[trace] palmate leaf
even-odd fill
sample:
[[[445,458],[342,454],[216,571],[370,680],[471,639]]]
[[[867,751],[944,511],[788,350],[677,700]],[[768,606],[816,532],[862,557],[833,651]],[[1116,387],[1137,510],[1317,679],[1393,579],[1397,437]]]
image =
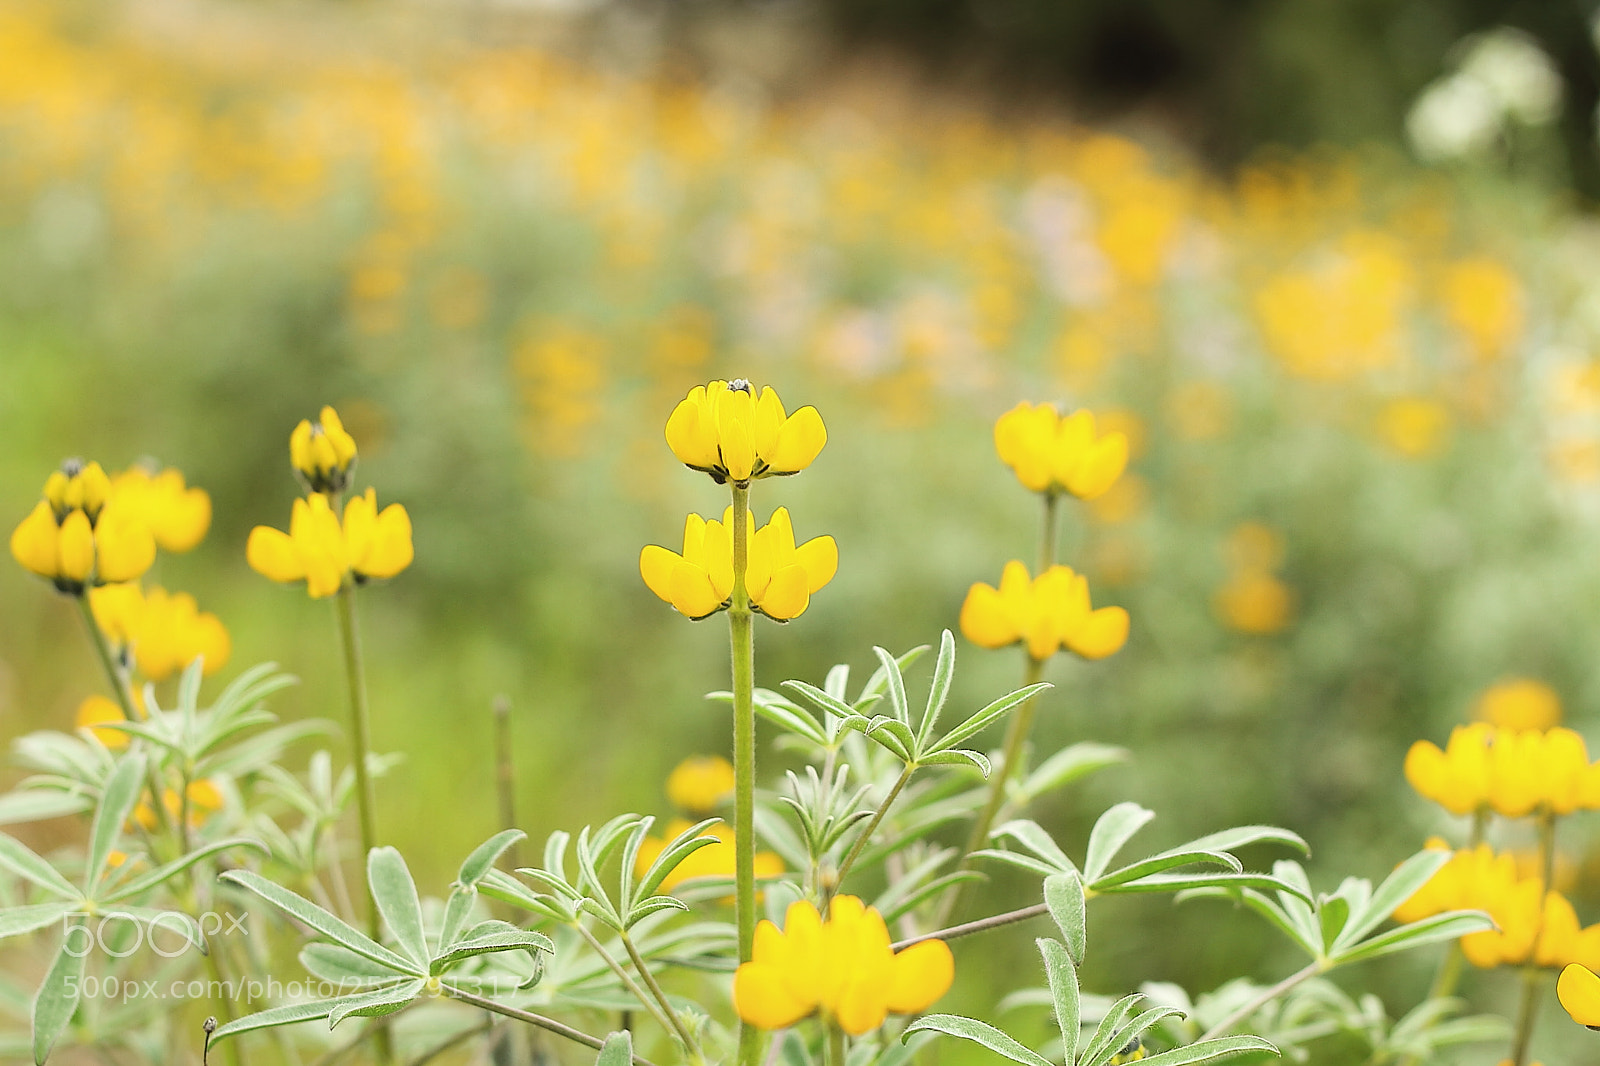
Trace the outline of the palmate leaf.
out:
[[[902,1043],[915,1033],[929,1031],[973,1042],[1023,1066],[1056,1066],[1048,1060],[1029,1049],[1004,1032],[982,1021],[957,1015],[937,1014],[922,1016],[905,1029],[901,1036]]]
[[[718,842],[718,838],[700,835],[719,820],[714,818],[704,820],[686,829],[671,840],[651,864],[640,881],[636,892],[637,897],[646,898],[653,896],[664,880],[688,857],[701,848]]]
[[[431,961],[430,974],[441,974],[449,967],[462,960],[487,954],[511,951],[525,951],[531,954],[538,952],[553,953],[556,947],[547,936],[537,932],[519,929],[506,923],[493,923],[499,927],[485,930],[480,926]]]
[[[1012,839],[1035,854],[1054,873],[1076,872],[1076,866],[1049,834],[1034,821],[1022,819],[1006,822],[990,834],[992,839]]]
[[[356,953],[390,968],[399,976],[426,977],[425,967],[420,967],[393,951],[374,941],[339,918],[308,900],[250,870],[229,870],[219,878],[251,891],[304,925]]]
[[[1094,1055],[1086,1054],[1081,1066],[1104,1066],[1120,1049],[1136,1042],[1150,1029],[1168,1018],[1186,1016],[1182,1010],[1168,1005],[1159,1005],[1143,1011],[1112,1033],[1110,1044]]]
[[[1124,997],[1113,1004],[1103,1017],[1081,1056],[1080,1063],[1084,1066],[1091,1064],[1099,1066],[1127,1042],[1118,1040],[1118,1034],[1122,1032],[1136,1013],[1145,997],[1137,992]]]
[[[1440,850],[1423,850],[1411,856],[1391,873],[1368,898],[1358,912],[1352,915],[1342,933],[1331,947],[1342,950],[1354,944],[1388,919],[1398,907],[1413,895],[1450,859],[1452,852]]]
[[[948,750],[960,746],[963,742],[997,721],[1037,694],[1054,686],[1048,683],[1040,683],[1020,689],[1001,697],[977,712],[942,737],[932,748],[933,752]]]

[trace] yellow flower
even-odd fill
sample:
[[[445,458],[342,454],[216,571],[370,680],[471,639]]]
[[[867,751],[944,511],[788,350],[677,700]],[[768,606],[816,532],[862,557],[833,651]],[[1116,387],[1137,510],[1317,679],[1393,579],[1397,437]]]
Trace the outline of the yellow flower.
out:
[[[347,579],[359,584],[374,578],[390,578],[405,569],[413,560],[412,529],[408,514],[400,504],[391,504],[379,513],[372,488],[346,502],[342,527],[326,496],[318,493],[294,501],[289,533],[261,525],[252,530],[247,545],[247,557],[252,569],[278,582],[305,581],[311,598],[321,598],[338,592]]]
[[[700,847],[675,868],[662,882],[660,890],[669,893],[682,882],[698,878],[722,878],[731,880],[735,877],[736,849],[733,829],[725,823],[719,821],[704,829],[698,836],[716,838],[718,842]],[[646,837],[640,846],[635,865],[636,876],[642,876],[671,840],[691,827],[692,822],[681,818],[674,818],[665,825],[663,838]],[[757,852],[754,857],[755,875],[758,879],[780,876],[784,871],[782,860],[773,852]]]
[[[119,705],[109,698],[98,695],[92,695],[83,700],[76,713],[75,724],[78,729],[87,729],[109,750],[120,750],[129,744],[129,734],[119,730],[104,727],[104,723],[113,722],[119,723],[126,720]]]
[[[111,498],[110,483],[99,464],[70,460],[48,478],[42,500],[13,532],[9,543],[14,557],[25,568],[52,581],[61,592],[80,596],[88,587],[134,580],[154,562],[155,543],[150,530],[126,505]]]
[[[1562,712],[1560,696],[1545,682],[1527,678],[1508,678],[1491,686],[1479,697],[1475,709],[1475,717],[1502,729],[1519,730],[1547,730],[1559,724]]]
[[[1129,617],[1123,607],[1092,608],[1086,579],[1064,566],[1054,566],[1031,581],[1023,563],[1013,560],[1004,567],[998,590],[982,582],[972,585],[961,609],[960,627],[969,640],[985,648],[999,648],[1023,641],[1033,659],[1044,660],[1063,647],[1089,660],[1102,659],[1120,650],[1128,636]]]
[[[186,593],[171,594],[157,586],[146,592],[133,583],[92,589],[88,596],[97,623],[117,653],[130,657],[144,678],[159,682],[187,667],[197,657],[204,656],[203,673],[210,677],[227,663],[232,647],[227,630],[214,614],[199,611],[194,598]]]
[[[817,1011],[855,1037],[881,1026],[889,1013],[917,1013],[927,1008],[947,991],[953,979],[953,957],[944,941],[929,939],[895,954],[882,916],[853,896],[836,896],[832,902],[827,923],[809,901],[797,901],[788,907],[783,931],[764,919],[756,929],[752,960],[741,965],[735,975],[733,990],[735,1009],[742,1020],[761,1029],[784,1029]]]
[[[1453,814],[1470,814],[1486,804],[1489,797],[1489,745],[1494,733],[1493,728],[1483,723],[1454,728],[1443,752],[1430,741],[1418,740],[1410,748],[1404,762],[1404,773],[1407,780],[1419,794],[1442,805]]]
[[[1238,632],[1255,635],[1268,635],[1281,631],[1289,624],[1293,611],[1294,598],[1292,590],[1275,575],[1265,570],[1251,568],[1238,571],[1216,591],[1213,608],[1226,625]]]
[[[1024,402],[1002,415],[994,426],[994,440],[1000,457],[1030,491],[1053,493],[1066,492],[1083,499],[1092,499],[1106,492],[1124,471],[1128,456],[1128,438],[1119,430],[1096,436],[1094,414],[1085,408],[1063,418],[1051,404],[1034,405]]]
[[[1569,729],[1531,730],[1498,730],[1484,722],[1454,728],[1445,752],[1425,740],[1414,743],[1405,760],[1405,776],[1418,792],[1456,814],[1468,814],[1486,805],[1506,818],[1519,818],[1540,810],[1565,815],[1580,809],[1600,809],[1600,763],[1590,764],[1583,738]]]
[[[356,442],[346,430],[332,406],[323,406],[316,424],[303,419],[291,433],[290,448],[292,467],[311,493],[340,494],[348,487],[350,475],[357,456]]]
[[[1574,963],[1564,968],[1558,980],[1557,989],[1559,1002],[1576,1023],[1600,1031],[1600,978],[1591,968]]]
[[[680,809],[702,816],[716,809],[722,801],[733,793],[735,785],[734,767],[725,757],[714,756],[692,756],[679,763],[671,772],[665,785],[669,800]]]
[[[182,472],[170,467],[154,475],[140,465],[118,474],[111,482],[111,494],[120,506],[124,505],[149,527],[158,546],[165,551],[180,553],[189,551],[202,540],[209,527],[212,514],[210,497],[203,489],[186,486]]]
[[[197,828],[205,823],[208,817],[226,805],[222,792],[210,779],[201,779],[190,782],[186,790],[188,805],[188,823],[190,828]],[[133,820],[148,832],[154,830],[158,824],[157,816],[150,802],[150,793],[146,791],[133,813]],[[163,804],[170,818],[177,819],[182,805],[178,792],[173,789],[163,789]]]
[[[822,535],[796,547],[788,509],[778,508],[767,525],[756,530],[753,516],[747,512],[748,553],[745,583],[753,609],[781,622],[797,617],[807,609],[810,595],[826,585],[835,574],[838,561],[837,544],[831,536]],[[641,575],[652,592],[694,621],[729,607],[733,585],[732,513],[729,507],[720,521],[706,520],[697,514],[687,515],[682,555],[656,545],[646,545],[640,556]]]
[[[717,380],[695,388],[677,405],[666,424],[666,439],[675,456],[691,468],[708,473],[718,483],[745,483],[759,478],[794,474],[810,465],[826,442],[826,430],[817,410],[809,405],[788,416],[778,396],[770,386],[762,390],[758,400],[753,384],[740,378],[732,381]]]

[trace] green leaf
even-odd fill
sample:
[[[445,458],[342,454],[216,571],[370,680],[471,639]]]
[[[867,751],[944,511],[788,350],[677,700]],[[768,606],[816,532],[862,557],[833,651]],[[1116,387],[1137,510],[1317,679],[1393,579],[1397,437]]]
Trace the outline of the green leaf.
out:
[[[75,954],[66,950],[72,941],[69,933],[37,992],[32,1011],[32,1050],[36,1066],[42,1066],[56,1042],[69,1023],[79,1002],[87,952]],[[83,927],[75,922],[74,929]]]
[[[678,898],[668,895],[657,895],[635,903],[624,920],[624,926],[629,929],[651,915],[663,910],[675,910],[688,911],[688,905]]]
[[[1350,914],[1349,902],[1342,896],[1335,895],[1321,898],[1317,911],[1321,933],[1323,952],[1330,952],[1344,930]]]
[[[1075,968],[1067,950],[1060,942],[1047,938],[1037,938],[1036,942],[1044,961],[1055,1015],[1063,1040],[1065,1062],[1072,1063],[1075,1058],[1080,1027],[1080,994]]]
[[[540,951],[553,954],[556,946],[548,937],[540,933],[508,926],[502,929],[469,936],[459,941],[448,950],[431,961],[430,973],[440,974],[449,966],[464,959],[486,954],[518,950],[533,952]]]
[[[1013,839],[1035,854],[1057,872],[1076,872],[1076,867],[1045,830],[1032,820],[1019,819],[1007,822],[991,833],[991,839]]]
[[[954,748],[919,757],[919,763],[924,766],[949,765],[960,765],[969,766],[977,770],[984,778],[988,778],[992,770],[990,760],[984,755],[972,749]]]
[[[890,751],[903,762],[910,762],[916,753],[915,739],[908,725],[896,719],[880,716],[875,718],[865,731],[867,736]]]
[[[478,893],[475,887],[464,888],[459,886],[453,888],[446,902],[439,929],[437,943],[438,950],[442,952],[455,942],[475,905]]]
[[[398,973],[419,977],[426,976],[425,964],[420,968],[405,958],[364,935],[337,917],[313,903],[252,871],[240,869],[227,871],[219,878],[253,892],[304,925],[367,958],[389,967]]]
[[[393,982],[397,976],[393,970],[360,955],[340,945],[319,941],[305,944],[299,953],[299,960],[308,972],[321,980],[331,982],[364,983]]]
[[[1244,1053],[1265,1053],[1278,1056],[1278,1047],[1256,1036],[1232,1036],[1205,1041],[1160,1053],[1140,1060],[1140,1066],[1184,1066]]]
[[[1453,853],[1447,850],[1423,850],[1411,856],[1391,873],[1372,894],[1365,907],[1355,915],[1338,943],[1341,948],[1354,944],[1387,920],[1399,906],[1409,899],[1449,861]]]
[[[1189,842],[1189,847],[1207,850],[1232,851],[1245,846],[1258,843],[1275,843],[1294,848],[1308,855],[1311,849],[1304,839],[1291,831],[1277,827],[1256,825],[1250,825],[1222,830]]]
[[[1048,911],[1062,932],[1068,953],[1074,965],[1080,965],[1086,953],[1086,910],[1082,882],[1075,870],[1062,874],[1054,874],[1044,879],[1043,892]]]
[[[881,669],[886,682],[890,704],[895,719],[909,728],[910,720],[910,711],[905,689],[903,675],[894,657],[886,650],[880,647],[874,646],[873,650],[882,665]]]
[[[310,719],[277,726],[231,746],[209,753],[196,761],[194,777],[225,775],[238,776],[263,769],[277,760],[289,744],[311,736],[331,734],[334,730],[330,723],[321,719]],[[377,759],[369,759],[369,765],[376,763]],[[374,776],[382,771],[374,767]]]
[[[395,1013],[412,1002],[423,989],[425,982],[418,980],[409,980],[396,983],[388,988],[380,989],[344,998],[331,1007],[327,1015],[330,1029],[334,1028],[347,1017],[380,1017]]]
[[[814,719],[797,706],[774,693],[765,699],[758,693],[753,702],[754,711],[786,731],[802,737],[821,748],[827,745],[828,737]]]
[[[1115,805],[1103,813],[1091,830],[1083,872],[1086,882],[1092,885],[1103,875],[1110,861],[1135,833],[1154,817],[1153,812],[1133,802],[1123,802]]]
[[[24,934],[51,925],[78,908],[74,901],[64,901],[14,907],[0,910],[0,938]]]
[[[209,950],[199,923],[194,917],[176,910],[124,905],[98,913],[101,919],[119,919],[136,923],[142,927],[148,939],[153,940],[158,932],[176,932],[203,954],[207,954]]]
[[[1085,1057],[1085,1066],[1092,1062],[1101,1063],[1109,1061],[1119,1049],[1139,1040],[1146,1031],[1167,1018],[1173,1017],[1184,1018],[1184,1011],[1171,1006],[1161,1005],[1147,1009],[1114,1032],[1110,1045],[1094,1058]]]
[[[951,630],[945,629],[941,635],[940,646],[927,700],[917,733],[917,746],[919,750],[927,747],[940,714],[947,700],[953,678],[955,662],[955,643]]]
[[[816,687],[802,681],[790,680],[782,683],[782,687],[797,693],[821,709],[842,719],[847,719],[860,716],[856,709]]]
[[[559,909],[543,898],[536,895],[515,879],[499,870],[491,870],[478,885],[478,891],[484,895],[522,908],[556,921],[565,922],[571,919],[570,912]]]
[[[1238,890],[1245,888],[1262,889],[1298,893],[1297,887],[1267,874],[1248,872],[1230,872],[1198,872],[1191,874],[1157,874],[1101,890],[1104,895],[1161,892],[1194,892],[1197,896],[1208,890],[1215,889],[1232,898],[1237,898]]]
[[[0,825],[20,824],[81,813],[93,807],[93,799],[84,792],[51,788],[24,788],[0,796]]]
[[[429,961],[422,910],[413,878],[402,856],[391,845],[372,848],[368,856],[367,875],[373,898],[383,918],[401,948],[415,965],[426,971]]]
[[[508,829],[494,835],[474,850],[463,863],[458,874],[457,884],[463,887],[474,886],[480,881],[508,849],[526,837],[524,832],[517,829]]]
[[[988,880],[977,871],[957,870],[946,874],[903,894],[898,901],[887,907],[876,907],[886,922],[893,922],[913,910],[927,900],[940,896],[948,888],[969,882]]]
[[[75,900],[81,898],[81,892],[41,857],[13,838],[0,833],[0,866],[49,891],[54,894]]]
[[[130,753],[122,758],[104,788],[91,830],[83,883],[85,895],[91,895],[103,877],[108,857],[143,788],[146,765],[144,756]],[[163,803],[163,797],[152,797],[152,804]]]
[[[1144,997],[1136,992],[1118,1000],[1103,1017],[1080,1059],[1081,1066],[1099,1066],[1115,1054],[1126,1041],[1117,1042],[1117,1037],[1137,1011]]]
[[[1178,867],[1199,864],[1207,864],[1225,868],[1234,872],[1242,872],[1242,864],[1228,852],[1191,850],[1186,848],[1167,851],[1121,868],[1092,882],[1089,887],[1098,893],[1121,884]]]
[[[1380,935],[1366,940],[1334,956],[1333,961],[1340,966],[1367,960],[1441,940],[1454,939],[1461,936],[1494,928],[1494,923],[1485,913],[1476,911],[1451,911],[1404,925]]]
[[[248,1015],[222,1025],[212,1033],[210,1043],[213,1047],[223,1040],[244,1033],[285,1025],[325,1018],[334,1010],[350,1000],[361,998],[359,994],[326,1000],[278,1007]]]
[[[1048,683],[1040,683],[1013,692],[1001,697],[974,714],[941,738],[933,751],[949,750],[958,746],[967,739],[975,735],[1042,691],[1054,687]]]
[[[1032,1051],[1002,1031],[979,1020],[956,1015],[936,1014],[921,1017],[905,1029],[901,1035],[902,1042],[916,1032],[929,1031],[959,1038],[978,1044],[1022,1066],[1054,1066],[1050,1061]]]
[[[266,854],[267,848],[256,840],[245,838],[233,838],[205,845],[175,860],[148,872],[126,883],[101,899],[101,903],[115,903],[135,896],[161,884],[199,862],[220,852],[234,848],[247,847]]]
[[[596,1061],[595,1066],[630,1066],[632,1059],[631,1033],[626,1030],[610,1033],[604,1040]]]
[[[1068,784],[1098,770],[1127,761],[1131,755],[1127,749],[1091,742],[1079,742],[1064,748],[1048,758],[1029,774],[1018,788],[1018,794],[1025,799],[1031,799]]]
[[[651,864],[638,884],[637,897],[652,897],[665,879],[688,857],[701,848],[718,842],[719,838],[701,835],[720,820],[711,817],[689,827],[672,839]]]

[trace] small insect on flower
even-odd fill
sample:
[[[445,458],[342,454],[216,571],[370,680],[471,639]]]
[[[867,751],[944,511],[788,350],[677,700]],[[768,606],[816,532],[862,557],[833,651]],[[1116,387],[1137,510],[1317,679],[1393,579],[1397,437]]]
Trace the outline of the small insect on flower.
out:
[[[806,406],[789,416],[774,389],[766,387],[757,398],[755,386],[743,379],[728,381],[717,380],[694,388],[675,408],[666,424],[666,439],[675,456],[691,468],[708,473],[719,485],[730,481],[742,485],[756,479],[794,474],[810,465],[827,441],[826,429],[815,407]]]

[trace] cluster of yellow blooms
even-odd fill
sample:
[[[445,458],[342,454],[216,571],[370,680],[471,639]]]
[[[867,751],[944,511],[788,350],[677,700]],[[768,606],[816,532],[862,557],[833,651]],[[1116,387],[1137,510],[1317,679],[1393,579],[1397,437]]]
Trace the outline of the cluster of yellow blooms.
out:
[[[247,560],[254,570],[284,584],[303,581],[311,598],[331,596],[350,584],[391,577],[404,570],[414,558],[410,517],[400,504],[391,504],[379,511],[373,488],[345,502],[342,522],[336,510],[339,495],[348,487],[356,456],[356,446],[332,407],[324,406],[316,424],[303,420],[291,434],[291,467],[309,491],[293,503],[289,533],[261,525],[253,529],[247,543]]]
[[[764,919],[756,929],[753,959],[740,965],[734,979],[734,1005],[741,1020],[763,1029],[783,1029],[817,1012],[855,1037],[881,1026],[889,1013],[915,1013],[924,1010],[948,991],[953,979],[953,956],[943,940],[926,940],[895,953],[880,913],[852,896],[835,896],[831,902],[826,923],[812,903],[800,900],[788,906],[783,931]]]
[[[1117,652],[1127,640],[1129,618],[1123,607],[1092,608],[1087,580],[1066,566],[1052,565],[1031,579],[1025,564],[1014,559],[1005,565],[998,589],[982,582],[972,584],[960,611],[960,627],[967,639],[985,648],[1000,648],[1021,642],[1034,662],[1042,662],[1063,648],[1089,659],[1101,659]],[[1033,405],[1023,402],[999,418],[993,431],[998,454],[1028,489],[1043,494],[1049,508],[1062,493],[1089,500],[1106,492],[1124,471],[1128,452],[1127,436],[1119,430],[1096,436],[1094,415],[1085,409],[1063,417],[1049,404]]]
[[[160,682],[185,668],[198,657],[203,656],[203,674],[210,676],[222,668],[229,658],[231,643],[227,630],[214,614],[200,611],[194,598],[186,592],[170,593],[157,585],[145,590],[135,583],[100,586],[89,591],[89,601],[97,624],[108,640],[114,652],[137,667],[140,674],[149,681]]]
[[[113,495],[112,483],[98,462],[68,461],[47,479],[41,500],[11,535],[10,546],[14,558],[27,569],[52,581],[61,592],[80,596],[92,586],[136,580],[154,563],[157,544],[147,517],[151,509],[143,499],[136,507]]]
[[[666,788],[669,800],[676,806],[697,818],[704,818],[720,809],[732,797],[735,785],[735,773],[732,764],[722,756],[692,756],[679,763],[668,777]],[[737,848],[732,827],[720,820],[706,827],[699,836],[716,838],[716,843],[703,846],[684,859],[662,882],[660,890],[669,892],[684,882],[702,878],[732,879],[734,875]],[[670,841],[691,827],[691,820],[675,816],[666,823],[662,837],[648,837],[642,842],[636,861],[636,874],[642,876]],[[757,852],[754,857],[755,877],[759,879],[776,877],[784,872],[783,861],[773,852]]]
[[[1471,814],[1487,808],[1506,818],[1521,818],[1542,810],[1563,815],[1582,809],[1600,809],[1600,763],[1590,763],[1582,736],[1566,728],[1507,730],[1482,722],[1455,727],[1443,751],[1429,741],[1416,741],[1407,755],[1403,771],[1415,790],[1455,814]]]

